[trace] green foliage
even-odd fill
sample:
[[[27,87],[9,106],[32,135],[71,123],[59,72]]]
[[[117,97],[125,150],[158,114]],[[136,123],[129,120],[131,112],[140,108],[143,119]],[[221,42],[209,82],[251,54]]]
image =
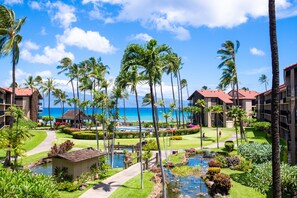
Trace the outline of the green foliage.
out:
[[[225,141],[225,149],[229,152],[230,152],[234,150],[234,142],[232,141]]]
[[[207,173],[211,175],[216,175],[214,174],[220,173],[221,169],[220,167],[209,167]]]
[[[178,176],[183,176],[194,175],[198,175],[201,170],[200,167],[196,166],[197,167],[183,166],[177,166],[171,169],[171,173]]]
[[[144,151],[157,150],[158,148],[156,140],[151,139],[147,142],[148,143],[144,145],[143,148]]]
[[[230,156],[232,157],[228,157],[226,158],[228,166],[229,167],[233,168],[234,167],[238,166],[240,163],[240,158],[237,156]]]
[[[54,176],[56,180],[58,183],[66,181],[70,181],[69,182],[73,180],[73,177],[70,175],[68,175],[68,168],[66,167],[55,167],[54,172]]]
[[[271,160],[272,158],[272,149],[271,145],[267,144],[261,144],[253,143],[251,144],[243,144],[238,147],[237,152],[246,159],[252,161],[252,162],[257,164],[266,162]]]
[[[256,130],[262,131],[266,131],[266,132],[270,130],[271,126],[271,123],[269,122],[254,122],[256,123],[252,123],[250,126],[254,128]]]
[[[243,121],[247,127],[251,126],[251,124],[256,122],[258,120],[254,118],[250,118],[246,117],[242,119],[244,120]]]
[[[37,123],[29,119],[28,120],[24,119],[19,119],[19,125],[23,127],[27,127],[29,129],[33,129],[37,127]]]
[[[221,164],[221,168],[227,168],[228,166],[227,160],[225,156],[221,155],[216,155],[215,157],[215,161],[222,163]]]
[[[71,134],[74,132],[81,131],[77,128],[73,128],[65,127],[67,128],[62,128],[61,131],[62,133]]]
[[[53,121],[54,120],[54,116],[42,116],[43,123],[44,121],[46,126],[49,121]]]
[[[142,157],[144,160],[149,159],[152,157],[152,152],[150,150],[145,152],[142,154]]]
[[[81,183],[76,181],[72,182],[68,181],[62,181],[64,182],[60,182],[58,186],[58,190],[60,191],[64,191],[71,192],[78,190],[81,184]]]
[[[230,190],[232,185],[231,186],[231,181],[230,176],[223,173],[218,173],[214,175],[213,180],[214,183],[212,187],[216,192],[218,192],[223,195],[227,195],[229,191]]]
[[[252,163],[248,160],[244,159],[246,158],[240,157],[240,163],[238,165],[231,167],[229,167],[231,168],[229,169],[242,171],[247,172],[251,167],[252,169]]]
[[[0,197],[6,198],[29,197],[42,198],[46,198],[59,197],[57,190],[57,186],[52,177],[47,176],[40,174],[35,175],[29,172],[25,171],[13,171],[2,169],[0,172]]]
[[[173,136],[169,138],[171,139],[169,140],[182,140],[182,136]]]

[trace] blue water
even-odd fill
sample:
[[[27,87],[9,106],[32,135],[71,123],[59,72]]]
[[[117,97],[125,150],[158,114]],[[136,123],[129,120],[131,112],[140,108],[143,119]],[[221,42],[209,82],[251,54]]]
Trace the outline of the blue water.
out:
[[[170,180],[169,186],[175,186],[172,188],[176,188],[180,189],[180,195],[186,195],[192,198],[196,198],[199,193],[201,193],[205,196],[202,196],[208,198],[212,197],[208,194],[208,189],[203,179],[202,180],[200,176],[191,175],[184,177],[180,176],[176,176],[172,174],[171,173],[169,169],[165,170],[168,175],[169,182]],[[208,164],[208,160],[203,159],[202,156],[196,155],[196,156],[189,158],[189,161],[188,166],[194,167],[195,166],[199,166],[201,167],[203,172],[207,171]],[[171,194],[172,197],[179,197],[178,193],[176,194]]]
[[[126,108],[126,114],[127,122],[131,122],[138,121],[137,112],[137,108],[133,108],[129,107],[131,108]],[[152,113],[151,108],[140,108],[140,110],[141,120],[144,121],[149,122],[147,121],[152,121]],[[50,108],[51,110],[50,112],[52,117],[53,115],[55,118],[63,116],[62,115],[62,108],[55,107],[54,108]],[[163,117],[163,113],[161,108],[158,108],[158,112],[159,120],[161,121],[165,121],[165,118]],[[86,113],[84,114],[91,115],[92,113],[92,108],[89,108],[84,111]],[[44,116],[48,116],[48,108],[44,108],[42,115]],[[119,108],[119,114],[120,116],[124,116],[124,108]],[[101,113],[101,109],[96,109],[95,111],[95,115],[97,113]],[[64,109],[65,113],[67,110],[73,110],[73,108],[70,108],[68,107]],[[123,117],[120,121],[124,121]],[[173,113],[171,116],[175,116]],[[168,111],[169,109],[165,110]]]

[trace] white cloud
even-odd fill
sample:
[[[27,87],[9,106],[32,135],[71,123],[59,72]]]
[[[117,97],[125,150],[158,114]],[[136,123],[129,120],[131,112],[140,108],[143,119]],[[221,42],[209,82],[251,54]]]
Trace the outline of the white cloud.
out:
[[[129,38],[132,40],[135,40],[148,41],[152,39],[152,38],[154,38],[149,35],[145,33],[138,33],[140,34],[133,35]]]
[[[231,28],[247,22],[251,18],[257,18],[269,15],[268,14],[268,0],[227,0],[223,1],[213,0],[194,0],[172,1],[166,0],[162,1],[148,0],[83,0],[82,4],[92,3],[99,6],[101,10],[106,10],[109,3],[114,6],[118,6],[118,13],[112,13],[117,15],[113,17],[113,21],[133,21],[140,22],[145,27],[168,31],[172,33],[177,39],[186,40],[190,38],[190,32],[185,28],[205,26],[212,28],[220,27]],[[294,6],[289,0],[276,0],[276,7],[279,14]],[[106,16],[100,16],[103,21],[106,17],[110,18],[110,14],[108,12]]]
[[[66,28],[70,27],[72,23],[77,21],[77,18],[75,14],[75,7],[65,4],[59,1],[52,3],[48,2],[46,5],[49,9],[49,13],[51,17],[52,22],[57,22],[59,23],[61,27]]]
[[[109,40],[107,39],[103,36],[101,36],[99,32],[89,31],[84,31],[84,30],[77,27],[75,27],[71,29],[66,29],[63,34],[64,35],[57,35],[57,39],[59,43],[62,43],[69,46],[76,46],[80,48],[86,48],[89,50],[97,52],[106,54],[115,52],[116,48],[110,44]]]
[[[22,70],[18,68],[16,68],[15,73],[16,81],[20,87],[21,86],[22,86],[25,81],[25,79],[29,77],[32,74],[22,71],[24,70]],[[4,87],[8,87],[12,84],[12,80],[11,78],[12,74],[12,70],[9,71],[8,79],[5,80],[3,84]]]
[[[10,5],[17,4],[22,4],[23,2],[23,0],[4,0],[4,4]]]
[[[72,60],[74,59],[74,55],[70,52],[66,52],[65,50],[65,46],[62,44],[56,44],[58,45],[54,48],[47,46],[43,49],[43,54],[37,54],[33,55],[28,49],[23,49],[21,52],[21,58],[31,63],[36,63],[49,64],[47,65],[53,64],[57,64],[62,58],[67,57],[71,58]]]
[[[25,41],[22,46],[23,47],[28,50],[38,50],[39,49],[39,45],[38,45],[35,43],[29,40],[27,41]]]
[[[47,35],[46,28],[45,27],[41,27],[41,29],[40,34],[43,35]]]
[[[258,67],[260,68],[251,69],[240,73],[247,75],[259,75],[264,73],[268,73],[266,72],[269,71],[270,67]]]
[[[250,48],[250,53],[257,56],[264,56],[265,54],[265,52],[261,50],[254,47],[252,48]]]
[[[41,76],[43,79],[48,78],[53,76],[53,75],[50,70],[44,70],[46,71],[35,72],[34,76]]]
[[[30,8],[34,10],[41,10],[42,8],[42,6],[40,2],[35,1],[31,1],[28,3]]]

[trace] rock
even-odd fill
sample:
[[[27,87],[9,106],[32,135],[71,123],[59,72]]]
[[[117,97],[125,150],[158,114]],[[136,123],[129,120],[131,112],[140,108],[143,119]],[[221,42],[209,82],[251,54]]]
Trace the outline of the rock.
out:
[[[161,173],[161,168],[156,166],[154,166],[150,168],[150,171],[154,173]]]
[[[184,150],[188,153],[196,153],[196,149],[195,148],[191,148],[190,149],[186,149]]]
[[[156,175],[152,177],[151,180],[152,181],[157,184],[157,183],[161,183],[161,178]]]

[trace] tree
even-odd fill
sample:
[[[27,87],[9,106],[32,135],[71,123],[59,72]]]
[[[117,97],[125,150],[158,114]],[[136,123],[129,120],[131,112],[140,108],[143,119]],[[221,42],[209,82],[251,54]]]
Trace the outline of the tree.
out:
[[[213,113],[215,113],[215,123],[216,127],[217,141],[217,148],[219,148],[219,139],[218,124],[218,119],[219,121],[218,115],[223,112],[223,106],[221,105],[216,105],[208,107],[208,109],[207,110]]]
[[[15,104],[15,81],[16,83],[15,77],[16,65],[18,64],[20,51],[19,53],[19,45],[22,40],[22,36],[19,33],[21,29],[23,24],[25,23],[26,17],[21,19],[17,19],[14,11],[9,9],[2,5],[0,5],[0,56],[4,55],[5,56],[12,54],[12,104]],[[13,123],[13,119],[11,119],[10,123]]]
[[[182,79],[181,82],[181,87],[183,90],[186,86],[187,94],[188,99],[189,97],[188,84],[186,79]]]
[[[25,79],[25,83],[24,84],[26,88],[30,88],[31,89],[32,97],[30,97],[30,110],[33,105],[33,97],[34,89],[35,89],[37,85],[40,80],[40,78],[42,77],[38,76],[35,78],[32,77],[34,76],[29,76],[28,79]]]
[[[202,90],[208,90],[208,87],[204,85],[203,87],[202,85]]]
[[[199,121],[198,121],[200,128],[200,132],[201,150],[203,146],[203,141],[202,141],[203,139],[202,132],[203,134],[202,129],[202,119],[203,119],[202,115],[203,107],[204,109],[206,104],[205,100],[201,99],[197,100],[195,104],[199,109],[199,111],[196,110],[198,109],[193,109],[194,112],[192,113],[199,114]]]
[[[47,80],[46,81],[42,83],[41,88],[43,92],[44,92],[47,97],[48,95],[48,106],[49,118],[51,115],[50,104],[51,92],[55,89],[56,85],[53,78],[47,78]],[[52,128],[52,122],[50,119],[50,128]]]
[[[227,115],[228,117],[234,119],[235,128],[236,132],[236,136],[237,146],[239,145],[238,142],[238,133],[237,124],[237,120],[242,120],[242,119],[244,116],[246,112],[237,106],[233,106],[228,110]],[[241,139],[243,139],[244,135],[244,134],[241,133]]]
[[[259,81],[260,83],[265,85],[265,89],[267,92],[267,86],[269,83],[268,84],[268,79],[266,75],[264,74],[263,74],[259,77]]]
[[[249,91],[249,88],[247,87],[243,87],[240,89],[247,91]]]
[[[141,46],[137,44],[131,44],[126,48],[124,53],[123,60],[126,64],[124,66],[124,71],[128,71],[132,64],[137,65],[142,72],[141,72],[144,76],[148,77],[148,82],[150,89],[151,103],[152,113],[152,117],[158,150],[160,163],[163,187],[163,194],[164,198],[167,197],[166,193],[165,178],[164,171],[162,163],[162,159],[161,148],[159,138],[159,133],[157,129],[155,114],[155,106],[154,108],[155,102],[154,93],[153,89],[155,80],[154,78],[157,71],[157,66],[160,65],[160,61],[165,58],[165,56],[171,53],[171,48],[164,44],[159,46],[156,40],[152,39],[153,40],[148,41],[145,46]]]
[[[67,101],[68,96],[65,91],[63,91],[60,89],[54,89],[53,91],[53,95],[56,99],[54,101],[54,105],[56,105],[60,103],[62,112],[61,111],[62,115],[62,119],[63,121],[64,111],[64,105]]]
[[[271,114],[271,119],[272,127],[271,125],[272,141],[272,169],[273,187],[272,185],[273,193],[273,198],[282,198],[281,188],[280,167],[280,149],[279,142],[280,144],[279,123],[279,102],[278,98],[279,88],[279,66],[278,53],[277,32],[276,27],[275,4],[275,0],[269,0],[269,21],[270,43],[271,50],[272,68],[272,91]]]

